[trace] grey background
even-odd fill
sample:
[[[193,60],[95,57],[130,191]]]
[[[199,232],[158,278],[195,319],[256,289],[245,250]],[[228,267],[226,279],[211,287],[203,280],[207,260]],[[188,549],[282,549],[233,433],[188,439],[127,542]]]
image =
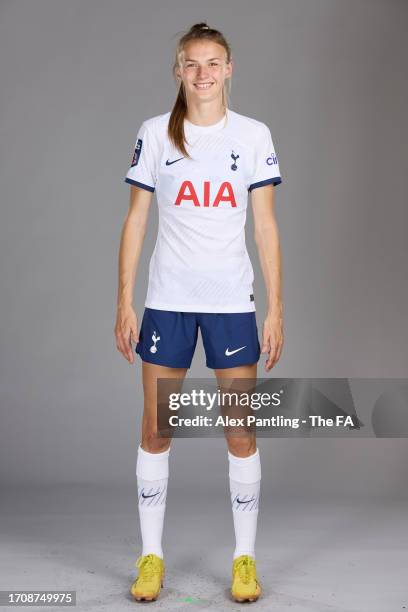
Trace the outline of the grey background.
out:
[[[266,122],[272,130],[284,182],[275,189],[283,259],[285,343],[281,359],[269,375],[281,377],[406,377],[408,350],[407,305],[407,78],[407,2],[400,0],[303,0],[215,2],[103,0],[0,0],[1,291],[1,394],[0,461],[2,546],[4,566],[0,588],[78,589],[78,610],[135,609],[127,594],[131,563],[140,552],[135,467],[143,402],[140,360],[130,367],[115,349],[114,331],[119,235],[129,202],[129,186],[124,183],[138,127],[145,118],[171,110],[177,92],[170,71],[177,34],[204,19],[225,33],[232,46],[234,61],[231,109]],[[406,602],[402,588],[406,554],[407,443],[404,439],[318,439],[259,439],[262,465],[262,498],[257,544],[258,566],[265,591],[257,610],[378,611],[400,609]],[[165,609],[192,609],[176,599],[190,594],[210,601],[195,605],[204,610],[238,609],[227,599],[233,538],[225,443],[223,439],[175,440],[170,457],[170,480],[164,539],[168,581],[158,605]],[[154,204],[135,288],[135,307],[141,322],[147,285],[147,269],[158,225]],[[263,281],[253,237],[252,212],[248,208],[247,245],[254,266],[258,330],[262,331],[265,303]],[[189,376],[214,376],[205,366],[201,337]],[[263,356],[257,373],[263,377]]]
[[[174,2],[172,10],[160,2],[24,2],[1,3],[0,57],[1,61],[1,152],[2,213],[0,259],[2,265],[0,478],[3,483],[133,482],[142,406],[141,365],[139,358],[132,368],[116,350],[113,333],[115,311],[119,234],[129,201],[129,187],[122,180],[129,166],[138,125],[146,118],[169,110],[177,92],[170,73],[177,34],[203,18],[221,30],[231,42],[235,64],[230,107],[270,125],[280,161],[283,183],[276,188],[276,206],[282,247],[285,342],[282,356],[270,376],[405,377],[408,362],[406,200],[407,152],[406,1],[379,1],[235,2],[233,12],[228,4]],[[272,469],[271,487],[301,490],[312,468],[317,477],[306,484],[327,493],[345,486],[350,493],[359,492],[362,475],[368,492],[398,492],[406,482],[405,441],[304,441],[261,440],[263,462]],[[205,456],[207,470],[200,476],[210,484],[216,467],[226,460],[224,440],[178,441],[174,459],[174,484],[192,482]],[[135,290],[135,308],[141,322],[147,285],[147,269],[157,230],[156,204],[154,200]],[[263,279],[252,234],[252,210],[248,208],[247,245],[254,266],[257,319],[260,334],[266,307]],[[190,376],[214,376],[205,366],[200,336]],[[355,467],[346,484],[343,468]],[[258,376],[265,375],[262,356]],[[371,471],[368,466],[379,461],[379,469]]]

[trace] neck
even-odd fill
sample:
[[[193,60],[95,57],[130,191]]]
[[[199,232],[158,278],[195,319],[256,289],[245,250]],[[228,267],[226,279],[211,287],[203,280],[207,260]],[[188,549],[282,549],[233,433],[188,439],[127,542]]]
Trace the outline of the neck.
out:
[[[192,123],[201,126],[209,126],[218,123],[226,115],[226,108],[218,102],[215,104],[204,104],[196,105],[193,103],[188,105],[186,116],[186,119]]]

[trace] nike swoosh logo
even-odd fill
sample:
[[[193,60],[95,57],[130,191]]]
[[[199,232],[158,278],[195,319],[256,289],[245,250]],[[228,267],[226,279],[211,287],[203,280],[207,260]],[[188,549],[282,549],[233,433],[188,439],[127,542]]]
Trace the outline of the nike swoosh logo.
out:
[[[244,346],[239,348],[232,351],[229,351],[229,348],[226,349],[225,354],[227,356],[229,356],[241,350],[246,347],[246,345]]]
[[[249,500],[241,501],[237,498],[236,502],[240,504],[247,503],[251,502],[255,500],[255,498],[253,498]]]
[[[146,494],[142,493],[142,497],[146,499],[146,498],[150,498],[155,496],[159,494],[160,492],[155,493],[157,494],[148,495],[144,495]]]
[[[184,157],[181,157],[181,158],[171,161],[167,160],[166,162],[166,166],[168,166],[177,162],[177,161],[181,161],[179,160],[184,159]]]

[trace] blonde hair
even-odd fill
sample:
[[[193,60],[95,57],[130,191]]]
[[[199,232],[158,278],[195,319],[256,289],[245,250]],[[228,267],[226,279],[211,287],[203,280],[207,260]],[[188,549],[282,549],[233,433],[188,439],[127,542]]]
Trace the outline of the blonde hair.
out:
[[[222,33],[215,29],[209,27],[204,21],[193,25],[179,40],[176,47],[175,60],[172,71],[176,79],[176,69],[180,63],[180,58],[187,43],[196,40],[209,40],[219,44],[225,49],[227,58],[227,63],[231,62],[231,48],[229,44]],[[168,137],[175,147],[186,157],[190,158],[185,146],[184,121],[187,111],[187,103],[184,89],[184,85],[181,81],[176,100],[170,115],[168,127]],[[231,84],[229,77],[224,83],[222,104],[225,110],[228,107]]]

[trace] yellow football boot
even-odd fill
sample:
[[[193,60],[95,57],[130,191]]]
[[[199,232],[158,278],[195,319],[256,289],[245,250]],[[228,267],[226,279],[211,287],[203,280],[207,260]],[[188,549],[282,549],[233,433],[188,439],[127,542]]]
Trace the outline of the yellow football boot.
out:
[[[139,601],[143,600],[148,601],[152,601],[156,599],[159,594],[164,581],[165,568],[163,559],[152,553],[144,556],[140,556],[134,565],[139,569],[139,573],[137,577],[131,585],[130,591],[135,600]]]
[[[232,579],[231,594],[235,601],[239,602],[248,601],[253,601],[257,600],[261,593],[261,588],[256,575],[256,563],[254,557],[247,555],[242,555],[233,560]]]

